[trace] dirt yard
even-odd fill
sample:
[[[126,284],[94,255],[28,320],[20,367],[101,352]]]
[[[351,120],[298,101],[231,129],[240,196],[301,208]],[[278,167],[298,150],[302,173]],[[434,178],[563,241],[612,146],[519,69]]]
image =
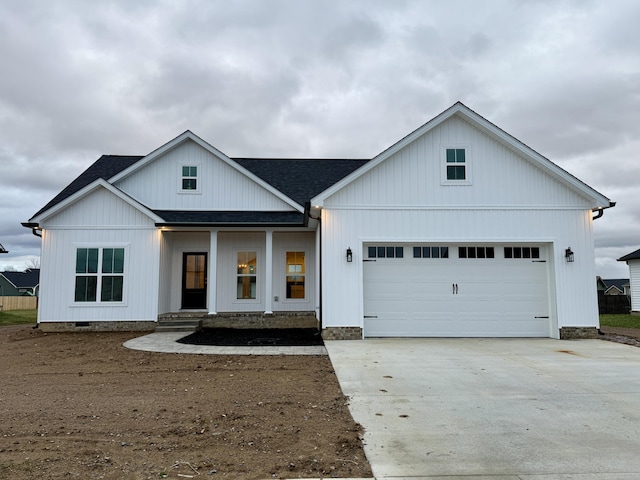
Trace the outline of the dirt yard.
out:
[[[152,353],[128,350],[121,344],[137,334],[114,333],[45,334],[28,326],[0,327],[0,477],[14,480],[40,478],[55,479],[157,479],[161,478],[250,479],[325,477],[370,477],[371,472],[360,442],[361,430],[351,417],[328,357],[187,355]]]

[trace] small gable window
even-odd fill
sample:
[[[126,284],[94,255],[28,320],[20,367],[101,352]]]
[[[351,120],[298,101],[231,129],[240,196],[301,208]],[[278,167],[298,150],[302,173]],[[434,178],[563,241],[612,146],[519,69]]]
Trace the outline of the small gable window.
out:
[[[466,156],[465,149],[459,148],[453,149],[446,149],[446,164],[447,180],[466,180]]]
[[[471,180],[470,149],[469,145],[444,145],[442,151],[442,185],[471,185]]]
[[[181,187],[183,191],[198,191],[198,166],[184,165],[182,167],[182,176]]]

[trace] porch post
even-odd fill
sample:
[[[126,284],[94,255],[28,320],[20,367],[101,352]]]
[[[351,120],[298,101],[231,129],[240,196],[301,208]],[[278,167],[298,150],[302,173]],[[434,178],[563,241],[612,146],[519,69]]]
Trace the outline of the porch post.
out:
[[[273,270],[273,241],[272,237],[273,233],[272,230],[266,230],[265,235],[265,285],[265,314],[272,314],[272,292]]]
[[[210,230],[210,240],[209,257],[207,277],[208,302],[209,308],[208,307],[209,314],[215,315],[217,312],[216,298],[217,282],[217,235],[218,234],[217,230]]]

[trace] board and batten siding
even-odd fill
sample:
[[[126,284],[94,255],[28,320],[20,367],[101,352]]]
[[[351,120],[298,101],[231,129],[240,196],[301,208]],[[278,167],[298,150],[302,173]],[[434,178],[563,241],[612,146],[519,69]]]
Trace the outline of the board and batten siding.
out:
[[[593,242],[589,234],[576,235],[577,231],[590,232],[591,212],[548,210],[445,210],[351,209],[324,209],[322,236],[324,250],[322,260],[323,277],[341,280],[323,283],[323,325],[327,327],[363,326],[362,247],[365,242],[441,243],[454,245],[468,243],[490,244],[535,242],[550,244],[552,249],[549,284],[550,313],[552,325],[563,326],[598,326],[596,295],[594,283],[595,265]],[[570,246],[575,253],[575,263],[565,263],[564,250]],[[344,261],[346,247],[352,248],[354,258],[352,264]]]
[[[139,210],[133,207],[101,186],[86,196],[80,201],[72,204],[49,218],[42,221],[41,226],[46,229],[59,227],[70,228],[76,227],[97,228],[115,228],[122,227],[127,228],[141,226],[153,228],[155,223],[146,215]]]
[[[39,322],[75,322],[125,320],[136,321],[155,321],[157,317],[157,307],[160,235],[151,219],[116,196],[104,189],[98,189],[83,199],[40,223],[43,228],[40,282],[42,292],[38,312]],[[124,286],[124,301],[116,303],[74,303],[76,250],[80,247],[125,247]]]
[[[218,232],[217,308],[218,312],[259,312],[265,310],[266,255],[266,241],[264,232]],[[315,232],[274,232],[272,244],[272,298],[271,307],[273,311],[312,311],[316,309],[316,285]],[[237,299],[237,251],[255,251],[257,255],[257,298],[249,300]],[[285,264],[287,251],[305,251],[305,299],[286,300],[286,283]]]
[[[209,253],[210,245],[209,232],[163,232],[163,250],[166,250],[166,254],[161,255],[161,263],[162,267],[160,275],[162,288],[160,296],[160,313],[175,312],[181,310],[182,294],[183,270],[183,253],[207,253],[207,262],[210,262]]]
[[[150,208],[158,210],[224,210],[289,211],[294,210],[291,206],[205,149],[191,141],[186,141],[127,177],[115,183],[117,187]],[[181,169],[182,165],[198,166],[199,192],[181,192]]]
[[[282,232],[274,232],[273,237],[273,284],[272,288],[274,299],[272,306],[273,311],[315,311],[317,306],[316,293],[315,232],[302,232],[298,233]],[[286,252],[294,252],[305,252],[305,299],[286,299]],[[277,296],[279,301],[274,301]]]
[[[630,291],[631,301],[631,310],[634,312],[640,312],[640,260],[632,260],[628,262],[630,273],[630,283],[631,287]]]
[[[158,260],[159,232],[154,229],[122,229],[52,229],[43,231],[42,248],[41,281],[41,298],[39,306],[39,322],[55,321],[62,322],[125,320],[136,321],[157,321],[157,305],[159,264]],[[124,285],[124,301],[116,303],[74,303],[74,294],[76,251],[78,247],[100,248],[125,247]],[[47,292],[56,292],[55,296]]]
[[[393,155],[325,200],[325,207],[387,206],[410,207],[458,207],[466,205],[492,207],[556,208],[559,204],[564,207],[589,208],[588,201],[511,150],[463,120],[452,117]],[[442,185],[445,154],[446,147],[467,149],[467,167],[473,185]]]

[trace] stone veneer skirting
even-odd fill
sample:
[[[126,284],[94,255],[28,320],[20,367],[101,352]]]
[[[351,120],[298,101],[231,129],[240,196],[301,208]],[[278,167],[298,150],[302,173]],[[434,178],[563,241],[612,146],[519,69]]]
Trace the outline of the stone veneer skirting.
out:
[[[598,338],[598,331],[596,327],[562,327],[559,331],[561,340],[586,339],[593,339]]]
[[[362,327],[327,327],[322,330],[322,338],[325,340],[361,340],[363,337]]]
[[[205,315],[201,317],[203,328],[227,328],[250,329],[300,328],[318,328],[318,322],[314,312],[275,312],[271,314],[267,314],[260,312],[248,312],[244,313],[234,312],[220,312],[214,315]]]
[[[139,331],[143,332],[155,330],[157,323],[153,321],[93,321],[81,322],[42,322],[38,324],[38,328],[45,332],[70,332],[93,331]]]

